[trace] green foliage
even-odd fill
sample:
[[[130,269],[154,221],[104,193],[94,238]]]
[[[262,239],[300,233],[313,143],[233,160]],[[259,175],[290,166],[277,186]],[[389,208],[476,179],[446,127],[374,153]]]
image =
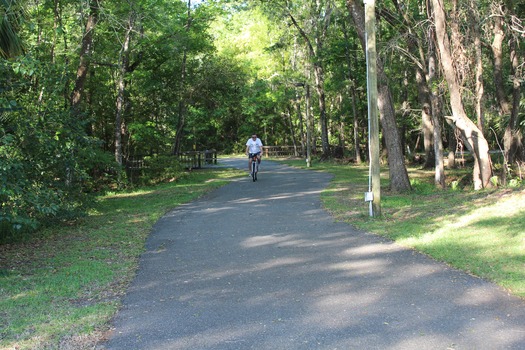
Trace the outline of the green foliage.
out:
[[[257,131],[265,144],[287,144],[304,139],[304,118],[306,110],[305,83],[310,86],[310,113],[313,120],[312,141],[319,142],[319,104],[312,67],[313,60],[302,36],[290,21],[290,13],[313,41],[316,60],[323,64],[330,144],[352,148],[354,130],[362,146],[366,143],[366,60],[348,12],[342,2],[269,1],[217,1],[193,3],[188,13],[187,3],[158,0],[142,0],[131,2],[91,2],[100,6],[91,50],[85,58],[89,69],[78,114],[70,112],[71,92],[76,82],[80,51],[85,37],[85,20],[91,12],[89,1],[11,1],[0,5],[2,42],[0,67],[0,121],[4,170],[2,188],[2,230],[32,230],[40,224],[81,214],[89,199],[88,193],[126,185],[126,180],[135,183],[153,183],[179,177],[178,170],[170,165],[164,173],[159,169],[147,168],[139,181],[114,162],[117,77],[124,75],[124,101],[121,144],[125,159],[148,154],[170,154],[175,139],[181,136],[182,150],[214,148],[223,152],[242,152],[247,135]],[[393,3],[382,3],[377,5],[383,15],[378,20],[378,51],[388,77],[395,108],[400,112],[397,122],[406,145],[421,150],[420,103],[414,73],[414,59],[427,52],[427,11],[417,3],[406,3],[402,8]],[[495,130],[489,141],[494,148],[508,124],[508,116],[499,116],[492,103],[495,94],[493,83],[485,85],[487,127]],[[463,74],[466,108],[473,111],[472,67]],[[133,24],[129,45],[129,62],[124,66],[123,45],[130,19]],[[466,4],[460,4],[458,18],[465,20]],[[504,59],[504,75],[510,76],[510,59]],[[483,2],[478,9],[488,18],[489,5]],[[491,82],[491,70],[484,69],[484,81]],[[456,187],[462,189],[467,186],[465,176]],[[517,123],[523,127],[523,110]],[[510,96],[511,85],[507,83],[506,92]],[[465,42],[467,53],[472,48]]]
[[[453,191],[457,191],[459,188],[459,181],[457,180],[455,180],[450,183],[450,186]]]
[[[169,150],[169,145],[166,145],[166,135],[154,122],[148,121],[137,121],[139,120],[129,123],[128,127],[129,137],[129,144],[133,150],[133,154],[147,154],[153,152],[151,151],[158,152]],[[152,145],[156,146],[152,149]]]
[[[522,181],[518,178],[514,178],[509,181],[508,186],[512,188],[518,188],[522,185]]]
[[[13,57],[22,53],[23,51],[23,44],[19,36],[20,27],[22,23],[27,16],[26,9],[24,6],[24,2],[20,0],[14,0],[10,1],[4,1],[0,2],[0,36],[3,40],[0,40],[0,57],[5,58]]]
[[[152,156],[148,156],[144,158],[144,166],[140,180],[141,183],[148,185],[155,184],[161,182],[171,182],[187,176],[187,173],[174,156],[169,156],[156,155]]]
[[[410,183],[414,192],[419,195],[428,195],[436,192],[436,185],[429,181],[428,180],[424,181],[420,179],[411,179]]]
[[[0,239],[28,233],[40,226],[49,224],[59,220],[65,220],[82,215],[89,200],[88,192],[97,187],[92,178],[93,170],[97,168],[107,169],[107,162],[100,159],[99,142],[85,133],[86,121],[71,119],[69,111],[63,111],[63,101],[60,95],[50,94],[37,105],[31,101],[32,95],[27,92],[35,88],[36,82],[55,84],[60,78],[56,69],[39,60],[29,56],[10,61],[2,61],[3,85],[11,87],[2,93],[4,100],[14,100],[9,105],[18,107],[4,110],[0,123],[0,174],[2,181],[0,192],[2,205],[0,209]]]
[[[0,166],[2,182],[0,193],[2,204],[0,215],[3,231],[0,238],[18,233],[28,232],[43,224],[49,223],[56,219],[66,219],[80,215],[89,201],[88,191],[94,187],[89,174],[94,168],[107,164],[94,156],[98,152],[90,153],[88,144],[91,142],[80,130],[63,125],[57,130],[57,118],[50,126],[46,123],[10,125],[11,132],[0,128]]]

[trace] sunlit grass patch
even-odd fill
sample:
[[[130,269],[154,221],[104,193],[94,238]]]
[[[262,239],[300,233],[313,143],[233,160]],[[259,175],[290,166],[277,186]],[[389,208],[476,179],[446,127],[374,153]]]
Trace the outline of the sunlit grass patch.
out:
[[[516,295],[525,297],[525,191],[517,189],[499,189],[487,191],[473,191],[458,187],[453,190],[450,186],[445,190],[436,189],[433,183],[433,172],[416,168],[408,168],[413,190],[407,193],[393,193],[388,190],[388,175],[382,168],[381,179],[381,218],[371,218],[368,214],[368,204],[364,202],[363,194],[367,189],[368,171],[367,167],[324,162],[314,164],[313,169],[327,171],[335,175],[329,187],[322,193],[321,198],[326,209],[338,220],[347,222],[363,230],[391,238],[403,245],[417,249],[439,260],[475,275],[492,281],[509,290]],[[459,181],[467,175],[465,168],[447,172],[449,181]],[[290,162],[295,166],[302,166],[302,162]]]
[[[518,294],[524,296],[525,292],[524,284],[525,278],[525,204],[523,200],[523,192],[518,192],[506,198],[496,201],[490,201],[466,213],[461,212],[433,219],[441,223],[438,228],[421,237],[411,237],[401,242],[427,252],[441,260],[452,261],[455,266],[475,274],[498,282],[503,286],[511,289]]]

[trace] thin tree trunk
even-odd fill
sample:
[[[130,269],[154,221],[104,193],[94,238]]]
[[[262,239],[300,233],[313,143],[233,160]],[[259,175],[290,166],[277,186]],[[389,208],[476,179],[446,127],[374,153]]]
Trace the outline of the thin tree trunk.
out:
[[[310,88],[309,84],[305,84],[305,110],[306,126],[307,132],[306,130],[307,148],[307,167],[311,166],[312,148],[313,146],[315,150],[315,143],[312,136],[313,132],[313,122],[311,114],[311,99]]]
[[[53,27],[53,37],[52,44],[50,50],[51,61],[54,65],[55,61],[55,51],[57,40],[58,32],[58,28],[60,20],[59,9],[59,2],[58,0],[54,0],[53,3],[53,12],[54,16]]]
[[[518,117],[520,109],[521,95],[521,81],[518,72],[520,64],[518,46],[518,42],[516,38],[513,38],[510,42],[510,49],[511,71],[512,81],[513,85],[512,96],[512,107],[511,116],[509,124],[513,129],[517,129]]]
[[[446,79],[450,94],[450,102],[453,115],[446,117],[448,122],[460,130],[464,141],[469,149],[474,154],[475,164],[473,174],[474,188],[477,189],[491,187],[490,177],[492,176],[492,169],[489,151],[488,144],[482,133],[472,121],[467,116],[463,106],[461,89],[459,84],[457,78],[450,49],[450,44],[446,29],[445,15],[442,0],[431,0],[432,4],[436,34],[442,68]]]
[[[416,83],[418,90],[418,101],[421,108],[421,125],[425,155],[425,161],[424,168],[430,168],[435,167],[439,160],[436,160],[435,144],[434,139],[434,129],[432,119],[434,112],[431,105],[431,88],[429,87],[430,75],[428,71],[429,67],[426,65],[430,62],[427,57],[428,53],[432,54],[431,47],[426,53],[420,39],[413,29],[417,26],[412,19],[404,9],[401,3],[394,1],[397,12],[401,14],[403,18],[404,24],[400,29],[407,39],[407,44],[409,52],[407,56],[413,61],[415,70]],[[383,17],[393,25],[399,27],[397,21],[393,21],[389,15]],[[438,108],[439,104],[435,104],[435,113],[438,113]],[[416,150],[418,142],[416,142]],[[429,46],[432,47],[432,42]]]
[[[347,29],[345,20],[342,23],[343,33],[345,40],[345,55],[347,63],[348,77],[349,82],[348,86],[348,90],[349,96],[352,102],[353,131],[353,140],[355,152],[355,161],[358,165],[362,162],[361,155],[359,135],[359,123],[357,111],[356,93],[355,88],[355,83],[354,78],[352,72],[352,56],[350,50],[350,40]],[[357,60],[354,55],[354,63],[357,63]]]
[[[328,137],[328,127],[326,111],[326,97],[324,87],[324,71],[322,66],[318,63],[314,63],[314,75],[316,84],[315,85],[316,91],[318,95],[319,103],[320,122],[321,128],[321,140],[323,156],[325,158],[329,157],[330,153],[330,149]]]
[[[424,168],[430,168],[435,167],[435,155],[433,134],[434,134],[432,119],[433,112],[431,107],[430,94],[427,82],[425,77],[425,73],[420,69],[416,67],[416,81],[418,88],[418,98],[419,102],[422,107],[421,116],[421,124],[424,144],[425,158]]]
[[[428,56],[429,60],[428,65],[428,86],[431,87],[429,92],[430,102],[430,106],[427,105],[423,107],[426,111],[429,107],[431,112],[424,111],[425,114],[430,114],[430,118],[432,125],[433,151],[435,162],[434,166],[435,170],[435,185],[444,188],[446,187],[445,180],[444,166],[443,149],[443,145],[441,135],[441,123],[438,92],[438,88],[434,82],[436,79],[436,61],[434,43],[433,45],[434,31],[430,34],[432,38],[430,42]],[[449,166],[451,162],[454,164],[454,160],[449,159]]]
[[[185,120],[187,108],[186,107],[186,103],[184,99],[183,93],[181,90],[181,98],[178,105],[178,116],[179,116],[177,124],[176,131],[175,139],[173,147],[173,154],[176,155],[180,154],[181,150],[182,139],[184,131],[186,120]],[[186,71],[185,67],[186,57],[186,53],[184,53],[183,59],[181,81],[181,86],[185,80],[185,76]]]
[[[359,133],[359,122],[357,110],[356,94],[355,89],[352,89],[351,98],[352,96],[352,112],[354,125],[353,126],[353,135],[355,151],[355,160],[357,164],[358,164],[362,163],[361,152]]]
[[[301,147],[301,156],[305,156],[306,149],[305,142],[306,138],[305,136],[303,119],[301,111],[300,100],[300,96],[296,89],[296,93],[295,106],[299,123],[299,128]]]
[[[408,91],[409,91],[408,73],[406,69],[403,74],[402,88],[400,93],[401,109],[401,119],[406,121],[411,112],[411,107],[410,102],[408,97],[409,95]],[[406,132],[406,126],[403,122],[400,128],[401,146],[402,151],[405,156],[407,151]]]
[[[53,43],[51,51],[51,59],[54,64],[56,60],[56,45],[58,41],[58,32],[57,30],[59,26],[61,27],[63,26],[62,19],[62,12],[59,0],[54,0],[53,10],[54,16],[54,32]],[[64,102],[65,108],[71,107],[69,88],[69,79],[65,73],[64,79],[66,80],[65,87],[63,91]],[[62,36],[64,48],[64,52],[68,52],[68,36],[66,31],[62,31]],[[70,61],[69,57],[67,55],[63,54],[64,61],[66,66],[68,66]],[[91,126],[88,131],[90,135],[92,133]]]
[[[438,85],[434,83],[436,79],[437,73],[435,38],[435,32],[434,27],[431,27],[431,31],[429,34],[430,39],[428,49],[428,64],[426,80],[427,80],[428,94],[430,101],[430,113],[433,129],[433,151],[435,159],[435,176],[434,181],[435,185],[443,189],[446,187],[444,165],[443,145],[441,124],[442,120],[442,113],[439,95],[439,89]],[[449,152],[449,166],[455,167],[455,142],[454,144],[452,152]]]
[[[183,57],[181,71],[181,79],[180,84],[181,96],[179,102],[179,106],[178,111],[179,117],[177,126],[175,139],[173,147],[173,154],[178,155],[181,151],[181,147],[183,134],[186,121],[186,115],[187,111],[185,91],[187,71],[186,67],[187,61],[187,52],[188,48],[184,47]],[[191,13],[191,0],[188,0],[187,5],[187,16],[186,33],[188,33],[190,29],[192,20]]]
[[[380,113],[380,120],[388,154],[390,184],[392,191],[402,192],[410,190],[411,187],[406,168],[398,130],[395,119],[395,112],[391,93],[387,81],[388,81],[381,61],[378,57],[377,61],[378,83],[378,105]],[[354,23],[363,48],[366,52],[364,9],[360,2],[353,0],[345,0]]]
[[[509,166],[513,163],[519,150],[522,146],[521,141],[521,135],[518,130],[518,120],[521,95],[521,83],[519,77],[516,75],[519,68],[519,60],[518,56],[517,43],[515,38],[510,39],[510,49],[511,73],[513,86],[512,93],[512,107],[508,124],[505,131],[504,138],[504,152]]]
[[[297,157],[298,157],[298,150],[294,127],[292,119],[292,112],[290,108],[288,108],[288,112],[286,113],[286,117],[289,125],[292,142],[294,150],[294,156]]]
[[[134,15],[130,11],[125,37],[120,56],[120,66],[118,78],[116,109],[115,126],[115,159],[119,165],[123,164],[122,136],[123,134],[123,120],[125,108],[126,78],[129,67],[129,57],[131,36],[134,26]]]
[[[495,91],[501,115],[506,115],[510,113],[511,108],[505,92],[503,74],[503,50],[502,48],[505,35],[503,28],[503,17],[502,6],[500,3],[493,16],[494,23],[493,26],[493,40],[491,45],[493,57],[493,65],[494,83]]]
[[[516,159],[523,161],[525,157],[523,153],[524,148],[522,142],[522,136],[518,128],[518,119],[521,95],[521,84],[520,77],[517,76],[519,69],[519,59],[518,40],[515,34],[511,32],[511,37],[509,41],[510,60],[512,83],[512,106],[508,101],[504,91],[503,82],[500,89],[496,89],[501,95],[502,103],[500,102],[502,113],[505,112],[506,115],[510,115],[508,123],[506,127],[503,139],[504,150],[505,168],[504,177],[503,181],[506,182],[512,166]],[[501,44],[505,34],[503,30],[503,20],[506,10],[501,3],[495,12],[494,40],[499,39],[496,44],[493,41],[493,48],[495,63],[498,56],[498,63],[502,65],[502,55]],[[513,28],[510,22],[507,27]]]
[[[323,22],[325,23],[322,32],[324,33],[319,37],[315,38],[316,44],[316,50],[314,50],[311,40],[298,23],[291,13],[287,14],[296,28],[307,44],[308,51],[313,61],[315,88],[318,95],[321,130],[321,138],[323,157],[329,157],[330,151],[328,136],[328,127],[326,109],[326,99],[324,85],[324,69],[321,60],[319,56],[322,50],[322,45],[329,21],[331,11],[330,9],[325,12]]]
[[[474,56],[475,64],[475,94],[476,100],[475,109],[478,123],[476,124],[482,133],[483,131],[485,122],[484,117],[483,105],[484,97],[483,68],[482,45],[481,40],[479,12],[474,8],[478,6],[471,0],[471,4],[473,20],[474,21],[473,28],[474,43],[475,57]]]
[[[70,97],[70,103],[72,114],[78,118],[80,111],[80,106],[82,94],[90,64],[89,57],[92,51],[94,29],[96,25],[98,17],[99,7],[102,0],[90,0],[90,13],[87,19],[85,31],[82,41],[79,63],[77,70],[75,85]]]

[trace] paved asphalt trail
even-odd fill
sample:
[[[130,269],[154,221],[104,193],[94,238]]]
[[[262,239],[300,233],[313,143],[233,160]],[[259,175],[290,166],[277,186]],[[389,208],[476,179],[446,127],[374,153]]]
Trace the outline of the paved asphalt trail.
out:
[[[123,306],[115,320],[113,334],[103,349],[215,349],[444,349],[525,349],[525,302],[509,296],[501,289],[376,236],[359,231],[346,224],[336,222],[321,208],[319,194],[328,184],[331,176],[319,172],[294,169],[264,160],[258,182],[254,183],[246,176],[200,199],[171,211],[156,224],[148,240],[136,277],[123,301]],[[247,168],[246,159],[220,160],[223,165]]]

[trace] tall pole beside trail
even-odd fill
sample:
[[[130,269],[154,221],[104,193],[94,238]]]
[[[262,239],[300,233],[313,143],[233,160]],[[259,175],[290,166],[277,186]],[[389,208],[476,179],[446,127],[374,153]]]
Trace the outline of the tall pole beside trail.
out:
[[[368,108],[369,140],[369,160],[370,164],[369,179],[369,191],[365,198],[369,203],[369,208],[370,216],[377,217],[381,216],[380,195],[380,190],[379,133],[378,111],[377,96],[378,98],[377,83],[377,66],[375,24],[375,0],[364,0],[365,8],[366,57],[367,65],[367,86]]]
[[[311,160],[312,152],[312,146],[311,142],[312,126],[310,108],[310,88],[307,82],[305,85],[305,108],[306,122],[307,154],[306,162],[308,168],[311,167],[311,163],[312,159]]]

